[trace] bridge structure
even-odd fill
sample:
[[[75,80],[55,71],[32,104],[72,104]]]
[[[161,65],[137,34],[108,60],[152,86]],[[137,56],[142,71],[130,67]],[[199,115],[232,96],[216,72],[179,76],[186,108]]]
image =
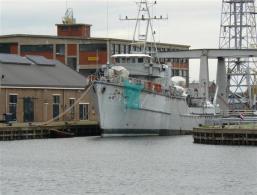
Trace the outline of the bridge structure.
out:
[[[175,58],[200,59],[200,69],[199,78],[200,88],[199,95],[204,98],[208,99],[209,97],[208,89],[209,83],[209,70],[208,59],[217,59],[217,67],[216,82],[218,89],[218,97],[217,102],[222,110],[228,110],[228,85],[227,81],[228,81],[226,70],[226,64],[224,60],[234,58],[252,58],[257,57],[257,49],[195,49],[191,50],[182,51],[174,52],[160,52],[158,55],[159,58],[166,58],[170,59]],[[256,73],[250,73],[248,74],[256,75]],[[250,90],[252,89],[247,89]]]

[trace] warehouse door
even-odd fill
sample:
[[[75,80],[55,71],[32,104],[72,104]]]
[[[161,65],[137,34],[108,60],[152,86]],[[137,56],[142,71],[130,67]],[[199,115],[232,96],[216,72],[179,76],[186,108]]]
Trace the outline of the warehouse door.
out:
[[[26,97],[23,99],[24,105],[24,122],[33,122],[34,120],[34,103],[32,98],[30,97]]]
[[[60,116],[59,115],[60,113],[60,95],[54,95],[53,98],[53,118],[57,118],[55,119],[58,120],[60,119],[56,117]]]

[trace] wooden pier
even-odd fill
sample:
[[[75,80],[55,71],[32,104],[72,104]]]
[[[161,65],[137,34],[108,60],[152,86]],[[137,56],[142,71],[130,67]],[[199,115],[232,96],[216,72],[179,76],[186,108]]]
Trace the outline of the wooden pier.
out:
[[[42,125],[39,123],[18,123],[0,124],[0,141],[18,140],[29,139],[55,138],[67,137],[82,136],[93,136],[100,135],[100,130],[97,122],[95,121],[70,121],[68,122],[52,122],[51,124],[47,125]]]
[[[253,124],[249,124],[245,125],[230,125],[224,126],[226,125],[220,126],[204,127],[194,128],[193,131],[193,135],[194,143],[205,144],[226,145],[252,145],[257,146],[257,125]]]

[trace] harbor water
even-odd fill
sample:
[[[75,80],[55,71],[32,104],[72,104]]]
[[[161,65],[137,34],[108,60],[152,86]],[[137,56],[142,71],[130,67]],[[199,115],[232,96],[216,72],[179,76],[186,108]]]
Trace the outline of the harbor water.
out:
[[[141,194],[145,194],[196,195],[208,194],[257,195],[257,148],[248,146],[229,146],[207,145],[194,144],[191,136],[172,136],[168,137],[150,136],[148,137],[112,137],[107,138],[95,137],[86,137],[62,139],[50,139],[15,141],[0,142],[0,194],[3,195],[23,195],[35,194],[39,195],[88,194]]]

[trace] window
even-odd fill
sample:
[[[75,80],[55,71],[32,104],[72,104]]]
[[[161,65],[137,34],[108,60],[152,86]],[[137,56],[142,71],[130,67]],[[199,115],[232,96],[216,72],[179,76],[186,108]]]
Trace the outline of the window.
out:
[[[33,122],[34,120],[34,98],[32,97],[24,97],[23,100],[23,121],[26,122]]]
[[[21,45],[21,52],[52,52],[53,50],[53,45]]]
[[[174,70],[174,74],[175,72],[174,76],[179,76],[179,70],[175,69],[177,70]]]
[[[131,53],[131,45],[128,45],[128,53]]]
[[[65,55],[65,45],[63,44],[57,44],[56,47],[56,54],[59,55]]]
[[[119,52],[124,53],[124,48],[122,44],[121,47],[121,51]]]
[[[187,70],[183,70],[183,76],[186,77],[187,77]]]
[[[53,103],[56,104],[60,104],[60,95],[53,95]]]
[[[89,104],[87,103],[80,103],[79,106],[79,119],[82,120],[88,120],[89,118]]]
[[[127,53],[127,46],[125,44],[123,47],[123,53]]]
[[[74,70],[77,70],[77,58],[75,57],[68,57],[67,60],[67,65]]]
[[[144,61],[144,59],[142,58],[138,58],[138,63],[143,63]]]
[[[120,58],[115,58],[115,62],[118,63],[120,63]]]
[[[112,44],[112,48],[111,51],[112,55],[115,54],[115,44]]]
[[[66,26],[61,26],[61,30],[64,31],[68,31],[68,27]]]
[[[72,28],[71,26],[72,30],[77,31],[75,30],[79,30],[79,26],[72,26]]]
[[[0,44],[0,53],[11,53],[11,44]]]
[[[107,45],[105,44],[80,44],[79,46],[79,50],[83,52],[87,52],[98,51],[106,51],[107,49]]]
[[[124,63],[126,63],[126,58],[121,58],[121,62]]]
[[[120,44],[117,44],[117,47],[118,51],[116,52],[120,53],[121,48]]]
[[[13,114],[12,115],[12,120],[16,120],[17,118],[16,114],[17,112],[17,94],[10,94],[9,97],[9,113]]]
[[[60,110],[60,95],[53,95],[53,118],[57,118],[55,117],[59,116]],[[55,119],[58,120],[59,120],[59,118]]]
[[[75,118],[75,106],[73,106],[75,103],[75,98],[70,98],[69,101],[69,107],[73,107],[70,109],[70,120],[74,120]]]

